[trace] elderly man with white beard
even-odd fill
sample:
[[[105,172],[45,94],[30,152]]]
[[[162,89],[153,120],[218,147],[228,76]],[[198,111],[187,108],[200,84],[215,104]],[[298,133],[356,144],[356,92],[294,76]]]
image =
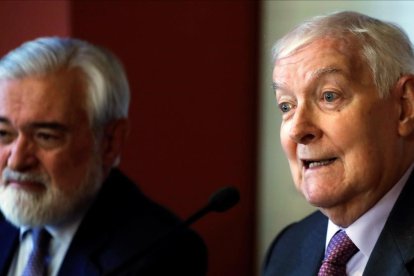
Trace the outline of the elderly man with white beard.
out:
[[[146,253],[153,243],[180,222],[172,213],[145,197],[134,184],[116,168],[128,129],[129,86],[122,65],[111,52],[83,41],[69,38],[46,37],[27,42],[0,59],[0,167],[2,175],[0,186],[0,275],[107,275],[116,271],[122,271],[122,275],[205,275],[207,262],[205,245],[198,235],[186,228],[176,233],[154,252]]]

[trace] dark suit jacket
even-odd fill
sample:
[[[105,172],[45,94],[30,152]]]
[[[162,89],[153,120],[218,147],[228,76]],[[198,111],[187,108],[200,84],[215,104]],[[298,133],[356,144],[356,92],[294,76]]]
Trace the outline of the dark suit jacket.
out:
[[[268,252],[264,265],[263,276],[287,275],[295,275],[300,276],[313,275],[317,275],[320,266],[323,259],[328,219],[320,212],[316,212],[299,222],[291,225],[284,229],[276,238],[273,242]],[[370,276],[387,275],[385,276],[414,275],[414,174],[412,174],[397,201],[390,214],[371,255],[364,271],[363,275]]]
[[[130,275],[205,275],[207,264],[206,248],[201,238],[192,231],[186,228],[181,228],[168,234],[172,228],[180,222],[178,218],[164,208],[145,197],[132,182],[117,170],[113,170],[103,186],[97,198],[82,221],[66,254],[58,274],[60,276]],[[0,216],[0,275],[6,275],[14,253],[18,245],[18,229],[6,222],[4,218]],[[160,242],[153,246],[154,242],[164,236]],[[111,274],[114,269],[121,269]]]

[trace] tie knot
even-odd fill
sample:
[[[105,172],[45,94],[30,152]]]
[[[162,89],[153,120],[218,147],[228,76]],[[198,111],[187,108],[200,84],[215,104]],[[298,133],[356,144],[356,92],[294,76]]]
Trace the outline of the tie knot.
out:
[[[326,253],[325,258],[319,271],[318,276],[346,276],[346,264],[353,255],[359,250],[350,239],[345,232],[346,231],[341,230],[334,235],[330,241]]]
[[[50,239],[50,235],[48,231],[44,228],[33,228],[32,231],[33,244],[47,244]]]
[[[334,235],[328,245],[325,257],[325,261],[335,264],[340,265],[345,265],[354,254],[359,251],[359,250],[352,241],[347,235],[345,231],[341,230]]]
[[[35,228],[31,230],[33,231],[32,232],[33,248],[42,251],[46,252],[48,249],[49,243],[51,236],[48,231],[44,228]]]

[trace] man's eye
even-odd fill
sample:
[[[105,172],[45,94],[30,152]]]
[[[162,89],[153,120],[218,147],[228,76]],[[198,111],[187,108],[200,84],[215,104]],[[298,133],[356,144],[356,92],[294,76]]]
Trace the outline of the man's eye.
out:
[[[8,143],[12,141],[13,139],[13,133],[9,131],[2,129],[0,129],[0,143]]]
[[[63,139],[61,136],[61,135],[45,132],[39,132],[35,134],[35,139],[39,145],[45,148],[53,148],[58,146],[62,144]]]
[[[0,136],[3,137],[9,135],[9,132],[4,130],[0,130]]]
[[[287,102],[283,102],[278,105],[280,110],[281,110],[282,113],[286,113],[290,111],[292,109],[293,105]]]
[[[37,138],[43,140],[47,141],[49,140],[53,140],[57,139],[57,137],[53,135],[46,133],[38,133],[37,136]]]
[[[338,94],[334,92],[330,91],[323,93],[323,97],[324,101],[328,102],[330,102],[328,103],[333,102],[338,98]]]

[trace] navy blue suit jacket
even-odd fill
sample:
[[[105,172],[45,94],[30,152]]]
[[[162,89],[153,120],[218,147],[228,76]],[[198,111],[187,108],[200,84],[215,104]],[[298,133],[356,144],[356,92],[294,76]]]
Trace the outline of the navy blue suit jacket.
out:
[[[264,263],[263,276],[278,276],[289,275],[296,276],[317,275],[318,271],[323,259],[328,219],[319,211],[312,214],[301,221],[293,224],[284,229],[275,239],[269,249],[267,257]],[[414,174],[412,174],[409,179],[391,212],[369,259],[363,275],[368,276],[376,276],[380,275],[393,276],[414,275]]]
[[[170,234],[155,246],[151,246],[156,241],[181,221],[164,208],[150,200],[141,193],[135,184],[117,170],[113,170],[103,186],[96,200],[88,211],[80,225],[66,254],[58,274],[62,276],[132,275],[205,275],[207,268],[207,253],[203,240],[196,234],[187,228],[183,228]],[[18,229],[10,225],[0,214],[0,275],[6,275],[14,253],[18,245]],[[122,269],[113,274],[109,274],[116,269]]]

